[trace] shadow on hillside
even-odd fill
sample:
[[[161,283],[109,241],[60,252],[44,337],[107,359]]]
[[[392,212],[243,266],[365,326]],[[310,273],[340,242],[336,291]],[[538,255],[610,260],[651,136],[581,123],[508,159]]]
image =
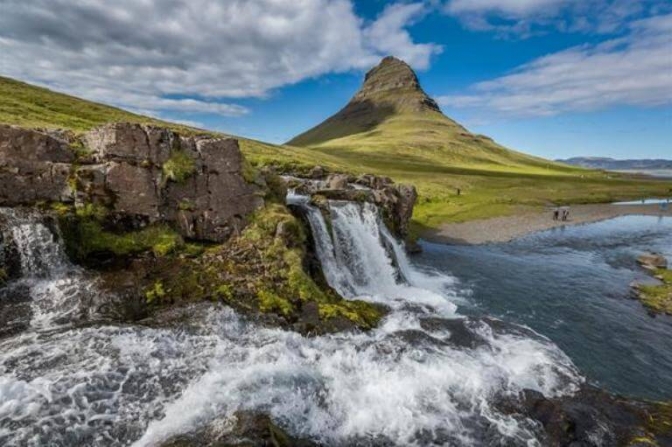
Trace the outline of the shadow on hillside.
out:
[[[361,101],[352,101],[345,107],[337,113],[319,125],[296,137],[286,144],[302,146],[314,144],[372,130],[388,118],[396,113],[395,106],[388,104],[377,104],[370,100],[365,100]]]

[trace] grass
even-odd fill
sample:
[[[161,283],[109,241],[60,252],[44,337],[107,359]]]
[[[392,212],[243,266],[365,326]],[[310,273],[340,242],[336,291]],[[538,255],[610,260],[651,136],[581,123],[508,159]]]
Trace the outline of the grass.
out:
[[[315,158],[326,166],[357,173],[370,173],[389,176],[398,182],[411,183],[418,188],[419,200],[414,212],[414,223],[417,231],[433,229],[449,222],[460,222],[506,215],[526,210],[540,209],[549,204],[599,203],[655,196],[670,196],[672,189],[672,182],[668,181],[641,178],[574,167],[552,162],[505,149],[486,137],[471,134],[455,123],[438,113],[393,116],[369,131],[315,144],[307,148],[315,153]],[[458,187],[462,193],[457,195]]]
[[[356,123],[336,123],[349,128],[323,129],[304,137],[307,147],[275,145],[239,137],[241,147],[247,159],[255,166],[274,165],[286,170],[306,170],[319,164],[333,171],[357,174],[368,173],[388,176],[399,182],[415,184],[419,192],[419,200],[414,213],[415,231],[437,228],[443,224],[506,215],[525,209],[538,209],[550,203],[592,203],[669,196],[672,189],[672,182],[646,179],[567,166],[505,149],[486,137],[472,134],[455,122],[436,112],[390,114],[389,110],[373,118],[376,126],[363,126]],[[0,77],[0,122],[28,127],[51,128],[64,128],[80,133],[110,121],[125,121],[161,125],[186,134],[200,134],[222,135],[137,115],[125,111]],[[332,135],[345,135],[339,138],[325,139]],[[458,198],[456,188],[463,190]]]

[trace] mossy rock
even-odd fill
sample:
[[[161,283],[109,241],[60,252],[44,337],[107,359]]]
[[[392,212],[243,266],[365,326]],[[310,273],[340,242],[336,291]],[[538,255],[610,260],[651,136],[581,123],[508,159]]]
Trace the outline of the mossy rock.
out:
[[[169,159],[163,164],[162,169],[165,179],[179,183],[183,183],[196,172],[196,164],[194,159],[185,151],[180,149],[172,150],[172,152]]]

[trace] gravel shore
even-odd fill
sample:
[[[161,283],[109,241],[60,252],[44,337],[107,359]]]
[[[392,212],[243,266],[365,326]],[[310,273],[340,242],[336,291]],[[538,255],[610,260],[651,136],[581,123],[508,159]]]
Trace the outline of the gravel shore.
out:
[[[466,222],[445,224],[440,229],[426,232],[422,234],[422,238],[430,242],[468,245],[507,242],[528,234],[557,227],[595,222],[626,215],[647,215],[672,217],[672,204],[662,213],[658,205],[642,205],[587,204],[570,206],[569,221],[555,221],[552,217],[552,208],[536,212],[528,211],[521,214]]]

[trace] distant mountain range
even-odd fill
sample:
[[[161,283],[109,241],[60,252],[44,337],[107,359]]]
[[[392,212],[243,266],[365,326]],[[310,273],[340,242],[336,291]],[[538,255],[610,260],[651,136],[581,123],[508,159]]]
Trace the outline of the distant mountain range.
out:
[[[558,159],[556,161],[572,165],[585,167],[588,168],[608,170],[621,171],[625,170],[632,171],[667,170],[672,170],[672,160],[658,159],[628,159],[620,160],[604,157],[574,157],[567,159]]]

